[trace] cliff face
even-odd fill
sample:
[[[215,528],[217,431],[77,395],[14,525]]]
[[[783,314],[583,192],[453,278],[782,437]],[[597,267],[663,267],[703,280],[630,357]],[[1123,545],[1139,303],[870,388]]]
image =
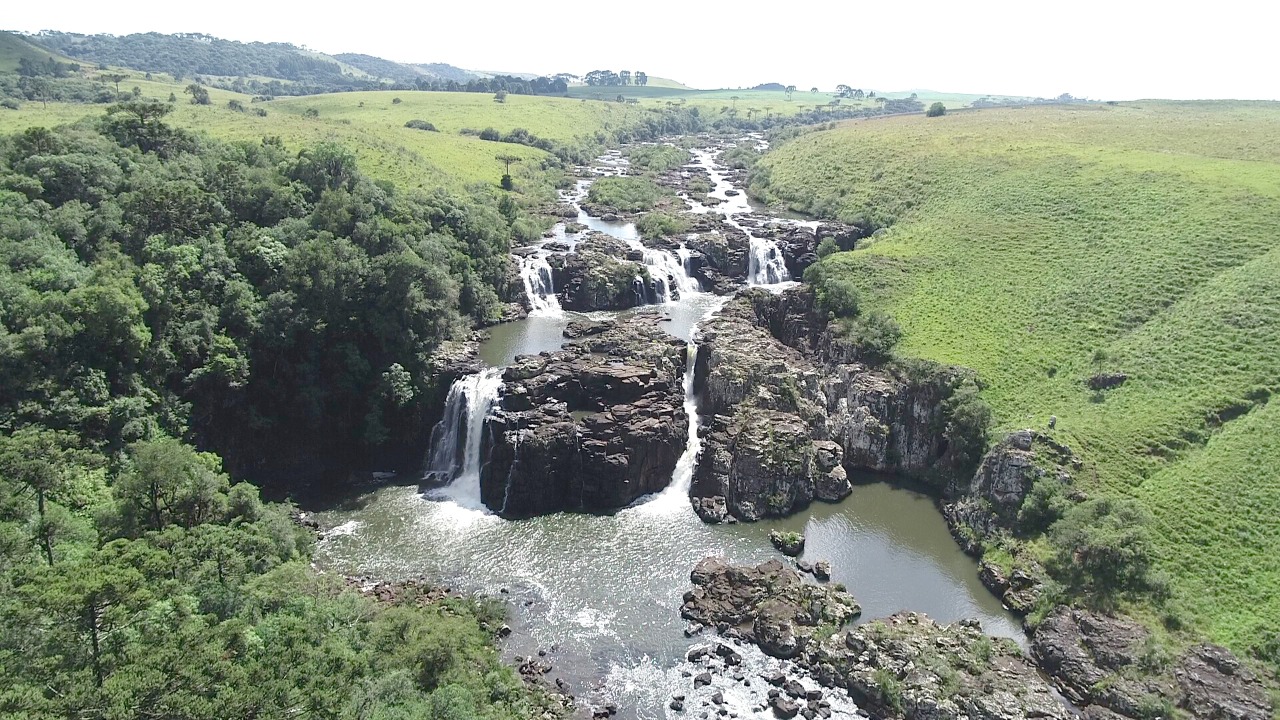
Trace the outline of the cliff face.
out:
[[[687,419],[683,406],[682,380],[686,363],[685,343],[666,334],[656,323],[656,316],[640,316],[620,321],[588,325],[576,324],[568,331],[581,337],[558,352],[520,358],[505,372],[498,402],[486,420],[481,475],[481,498],[487,507],[507,518],[521,518],[561,511],[606,511],[623,507],[641,496],[667,487],[687,437]]]
[[[695,507],[706,521],[753,520],[796,512],[814,499],[837,501],[851,492],[847,474],[859,471],[894,474],[923,480],[943,476],[955,468],[945,437],[947,397],[969,376],[959,369],[937,366],[917,378],[859,361],[856,349],[832,332],[814,309],[811,292],[797,287],[778,296],[757,289],[741,294],[701,328],[695,385],[701,397],[702,415],[709,419],[693,491]]]

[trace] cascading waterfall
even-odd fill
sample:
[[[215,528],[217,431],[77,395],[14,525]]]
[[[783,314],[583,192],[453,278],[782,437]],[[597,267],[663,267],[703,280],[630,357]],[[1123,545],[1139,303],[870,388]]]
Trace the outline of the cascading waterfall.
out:
[[[782,251],[773,240],[765,238],[759,238],[748,232],[750,246],[748,276],[748,284],[753,285],[772,285],[790,281],[791,277],[786,267]]]
[[[650,275],[654,278],[658,296],[657,303],[666,303],[674,300],[672,290],[676,291],[681,299],[701,290],[698,281],[688,273],[687,265],[676,255],[668,251],[644,248],[643,253],[643,262],[649,269]]]
[[[488,368],[480,372],[459,378],[453,383],[447,396],[445,414],[432,433],[431,455],[428,464],[428,477],[452,481],[443,494],[460,505],[476,509],[482,509],[479,484],[484,421],[497,399],[502,382],[503,368]]]
[[[545,257],[536,255],[520,258],[521,273],[532,316],[547,317],[561,317],[563,312],[555,292],[551,268]]]
[[[683,380],[684,401],[683,406],[688,418],[688,428],[685,448],[678,460],[674,470],[670,484],[650,501],[637,507],[650,512],[659,512],[681,507],[687,508],[693,475],[701,448],[697,400],[694,389],[694,378],[698,347],[693,341],[687,345],[687,364]]]

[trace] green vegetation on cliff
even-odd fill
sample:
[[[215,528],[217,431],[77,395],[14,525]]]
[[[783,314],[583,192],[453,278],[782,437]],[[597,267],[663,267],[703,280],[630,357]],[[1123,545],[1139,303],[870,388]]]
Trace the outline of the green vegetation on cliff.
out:
[[[1172,580],[1168,611],[1234,648],[1263,654],[1280,620],[1280,416],[1268,401],[1280,384],[1280,190],[1280,106],[1273,103],[1146,103],[1008,109],[856,122],[796,138],[764,157],[753,174],[752,192],[766,200],[878,230],[854,251],[829,255],[814,276],[853,290],[860,307],[889,312],[903,329],[898,353],[977,369],[999,428],[1044,427],[1056,416],[1054,435],[1086,461],[1076,480],[1085,493],[1134,498],[1152,512],[1156,567]]]

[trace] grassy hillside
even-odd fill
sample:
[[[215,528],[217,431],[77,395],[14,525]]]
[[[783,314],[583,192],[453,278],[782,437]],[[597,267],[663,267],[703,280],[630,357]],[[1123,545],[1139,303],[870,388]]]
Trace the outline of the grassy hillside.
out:
[[[859,284],[866,305],[889,310],[905,330],[900,352],[976,368],[1001,428],[1045,427],[1055,414],[1059,436],[1087,459],[1086,490],[1136,497],[1156,515],[1161,565],[1175,577],[1174,605],[1218,640],[1244,650],[1280,623],[1280,410],[1265,403],[1280,381],[1280,103],[1140,103],[1113,106],[1040,107],[857,122],[797,139],[766,156],[756,190],[794,208],[888,227],[864,248],[828,257],[826,268]],[[1084,383],[1098,371],[1126,372],[1130,379],[1120,388],[1094,393]]]
[[[146,97],[165,99],[173,92],[179,100],[169,122],[181,127],[207,132],[215,137],[233,140],[256,140],[268,135],[280,136],[291,149],[330,139],[344,143],[355,149],[363,171],[406,187],[462,186],[471,182],[497,182],[504,165],[494,157],[507,152],[533,162],[548,157],[544,151],[529,147],[485,141],[458,133],[465,128],[481,130],[490,126],[504,133],[521,127],[538,136],[565,143],[632,123],[645,110],[633,106],[537,96],[511,95],[501,105],[484,93],[399,92],[383,91],[340,93],[279,99],[268,103],[252,103],[249,96],[210,87],[211,106],[192,106],[183,92],[185,85],[156,74],[150,82],[140,73],[126,71],[129,77],[120,83],[122,89],[138,86]],[[35,125],[51,127],[104,113],[103,105],[27,102],[18,110],[0,110],[0,135]],[[439,133],[405,128],[406,121],[419,118],[435,124]],[[230,100],[239,100],[249,111],[240,113],[226,107]],[[252,111],[262,107],[268,115],[260,118]],[[317,110],[319,117],[306,117],[309,109]]]
[[[0,31],[0,73],[17,72],[20,59],[25,58],[31,61],[47,61],[50,57],[61,62],[73,63],[78,61],[71,60],[60,54],[37,45],[18,35],[8,32]]]

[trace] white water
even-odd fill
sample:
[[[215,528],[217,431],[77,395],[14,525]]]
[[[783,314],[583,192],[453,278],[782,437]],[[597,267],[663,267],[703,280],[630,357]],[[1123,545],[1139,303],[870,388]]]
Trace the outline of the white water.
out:
[[[642,499],[637,507],[650,513],[663,514],[685,511],[689,509],[689,493],[696,465],[702,445],[699,433],[699,416],[696,395],[694,389],[694,378],[698,346],[691,341],[686,347],[687,363],[683,380],[684,399],[683,407],[688,419],[688,428],[685,448],[674,469],[670,484],[663,490],[648,500]]]
[[[445,414],[433,435],[440,433],[441,442],[433,445],[430,469],[435,472],[448,473],[449,484],[433,493],[436,497],[451,501],[462,508],[485,511],[480,498],[480,474],[482,458],[484,422],[497,399],[502,382],[503,368],[487,368],[481,372],[456,379],[447,397]]]
[[[563,313],[559,300],[555,293],[551,267],[544,256],[540,254],[520,258],[520,272],[525,288],[530,308],[530,315],[538,317],[561,317]]]
[[[693,212],[717,212],[724,215],[728,224],[746,234],[749,240],[747,284],[754,286],[777,286],[792,280],[779,247],[771,238],[757,237],[749,228],[738,221],[737,216],[751,213],[752,209],[745,192],[738,192],[729,196],[728,190],[735,190],[734,186],[716,166],[711,151],[700,150],[693,152],[695,163],[706,170],[714,186],[709,195],[722,201],[713,208],[693,202]]]

